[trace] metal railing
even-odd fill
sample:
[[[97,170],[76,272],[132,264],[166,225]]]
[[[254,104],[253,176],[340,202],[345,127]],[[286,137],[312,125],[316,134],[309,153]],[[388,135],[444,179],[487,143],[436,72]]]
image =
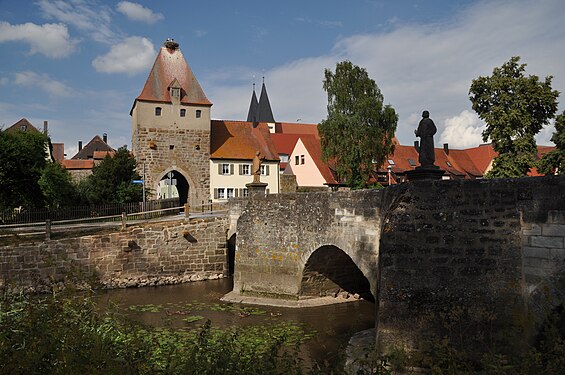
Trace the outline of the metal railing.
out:
[[[45,219],[47,220],[26,223],[4,224],[0,225],[0,238],[17,236],[18,237],[44,235],[47,240],[51,239],[52,233],[59,233],[63,232],[70,233],[74,232],[109,229],[114,229],[120,225],[122,230],[126,228],[128,223],[133,224],[145,221],[152,219],[169,217],[173,216],[173,219],[180,214],[187,218],[202,217],[224,215],[228,212],[228,207],[226,203],[217,203],[200,206],[189,207],[188,205],[178,206],[178,201],[179,200],[173,199],[177,206],[137,212],[132,212],[128,213],[124,211],[120,214],[73,219],[59,220]]]
[[[85,206],[80,206],[62,207],[55,210],[50,210],[46,208],[20,210],[16,209],[0,211],[0,225],[33,223],[38,222],[43,222],[47,220],[55,221],[72,220],[88,218],[98,218],[115,215],[121,215],[122,211],[128,214],[152,211],[180,206],[178,198],[173,199],[157,200],[144,202],[122,203],[114,203]]]

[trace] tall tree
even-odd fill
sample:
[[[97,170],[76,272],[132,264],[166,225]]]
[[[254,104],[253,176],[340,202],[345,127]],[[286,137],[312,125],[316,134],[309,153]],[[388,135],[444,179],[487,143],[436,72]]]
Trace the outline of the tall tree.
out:
[[[132,180],[141,178],[135,169],[137,163],[125,146],[118,149],[114,156],[106,156],[101,163],[93,168],[93,173],[81,183],[81,189],[88,199],[89,203],[94,204],[116,202],[124,203],[131,202],[140,202],[143,198],[141,185],[132,185]]]
[[[373,168],[373,163],[378,166],[382,165],[387,156],[394,151],[393,141],[398,119],[396,112],[390,105],[383,105],[383,95],[374,80],[369,77],[366,70],[347,61],[337,63],[335,73],[326,68],[323,87],[328,97],[327,118],[320,123],[318,129],[320,134],[323,160],[333,163],[339,179],[351,187],[362,187],[369,181]]]
[[[555,143],[556,149],[545,155],[539,162],[538,169],[541,173],[548,174],[556,173],[561,175],[565,175],[565,111],[556,117],[555,126],[555,131],[552,136],[551,141]]]
[[[9,209],[17,207],[30,208],[43,206],[43,195],[38,183],[43,169],[46,164],[48,138],[44,134],[36,132],[26,132],[18,131],[12,132],[0,131],[0,209]]]
[[[494,68],[492,76],[484,77],[480,76],[472,81],[469,93],[473,108],[481,119],[486,122],[486,128],[482,134],[484,142],[492,141],[494,150],[500,155],[494,160],[492,169],[486,176],[491,178],[510,177],[518,177],[525,176],[536,161],[537,150],[535,136],[553,117],[557,109],[557,100],[559,93],[551,88],[552,76],[546,77],[544,81],[540,81],[539,77],[534,75],[524,76],[526,64],[519,64],[520,57],[512,57],[509,61],[498,67]]]

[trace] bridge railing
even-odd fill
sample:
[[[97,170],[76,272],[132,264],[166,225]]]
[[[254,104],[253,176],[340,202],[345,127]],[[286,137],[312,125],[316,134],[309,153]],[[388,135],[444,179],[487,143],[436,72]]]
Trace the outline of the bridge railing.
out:
[[[177,203],[176,206],[136,212],[128,213],[124,211],[120,214],[82,218],[75,219],[57,220],[45,219],[47,220],[26,223],[4,224],[0,225],[0,240],[8,238],[19,237],[45,235],[45,239],[50,239],[52,233],[59,233],[86,232],[95,230],[114,229],[120,226],[125,229],[128,223],[133,224],[157,218],[164,218],[166,216],[177,216],[181,213],[185,217],[201,217],[223,215],[228,212],[228,207],[226,203],[215,203],[210,205],[189,207],[187,205],[178,207],[178,200],[173,199],[172,202]],[[171,205],[170,201],[164,205]],[[188,207],[189,212],[186,211]]]
[[[57,221],[90,218],[96,218],[117,215],[121,215],[122,211],[128,214],[171,208],[180,206],[178,198],[171,199],[157,200],[143,202],[121,203],[113,203],[84,206],[61,207],[56,209],[41,208],[31,209],[15,209],[0,211],[0,225],[17,224],[26,224],[40,222],[45,222],[46,220]]]

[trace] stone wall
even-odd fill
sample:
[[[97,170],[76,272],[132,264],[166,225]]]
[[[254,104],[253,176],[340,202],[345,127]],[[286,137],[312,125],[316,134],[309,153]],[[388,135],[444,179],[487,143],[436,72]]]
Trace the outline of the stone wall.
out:
[[[158,183],[165,174],[172,170],[178,171],[187,179],[189,186],[189,205],[194,206],[202,205],[202,201],[207,202],[210,197],[210,132],[205,130],[183,129],[168,129],[152,127],[144,127],[137,125],[134,129],[132,140],[132,149],[138,163],[138,173],[143,176],[143,164],[145,164],[145,174],[146,186],[156,192]]]
[[[0,247],[0,287],[16,286],[42,290],[47,290],[54,284],[67,281],[78,282],[86,280],[100,283],[106,287],[123,287],[167,284],[223,277],[227,274],[227,257],[226,234],[228,227],[228,219],[224,217],[215,218],[154,222],[128,228],[124,231],[106,234]]]

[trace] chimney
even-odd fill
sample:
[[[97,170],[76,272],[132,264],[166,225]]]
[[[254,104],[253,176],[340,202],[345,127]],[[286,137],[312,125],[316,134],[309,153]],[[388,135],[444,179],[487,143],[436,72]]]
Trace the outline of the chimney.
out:
[[[48,122],[46,119],[43,124],[44,128],[44,130],[43,130],[45,135],[48,135]]]
[[[443,146],[444,151],[446,155],[449,155],[449,150],[448,143],[444,143]]]
[[[417,152],[419,152],[419,141],[414,141],[414,147]]]
[[[103,140],[106,144],[108,139],[107,137],[107,133],[103,133]]]
[[[82,149],[82,141],[78,141],[78,151],[80,152]]]

